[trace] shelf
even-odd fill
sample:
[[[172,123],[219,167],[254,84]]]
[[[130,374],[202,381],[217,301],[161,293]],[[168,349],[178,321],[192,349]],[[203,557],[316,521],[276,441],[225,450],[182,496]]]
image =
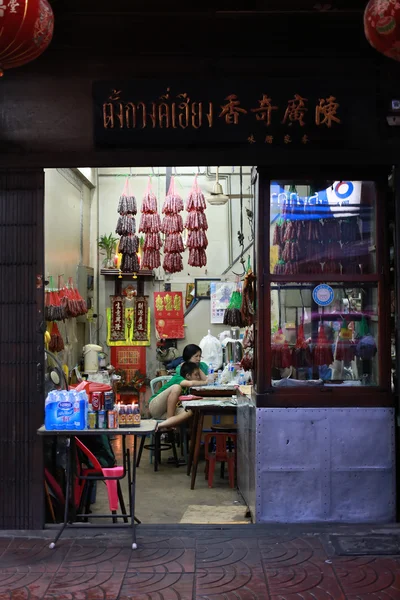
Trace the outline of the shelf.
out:
[[[132,277],[136,274],[134,273],[129,273],[121,272],[117,269],[101,269],[100,274],[105,276],[112,277],[117,277],[122,276],[122,278],[127,277]],[[154,272],[151,270],[140,270],[140,271],[136,273],[137,277],[154,277]]]

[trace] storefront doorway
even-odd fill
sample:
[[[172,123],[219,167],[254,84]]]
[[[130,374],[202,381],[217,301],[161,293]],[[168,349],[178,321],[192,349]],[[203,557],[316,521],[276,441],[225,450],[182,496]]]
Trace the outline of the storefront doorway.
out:
[[[257,285],[257,319],[255,331],[256,369],[255,394],[243,408],[243,435],[240,453],[247,468],[237,470],[243,475],[241,491],[257,522],[297,520],[390,521],[395,519],[395,475],[394,411],[390,364],[394,359],[390,336],[394,313],[388,292],[395,283],[390,277],[389,248],[394,246],[388,232],[387,169],[366,171],[332,169],[317,181],[330,182],[316,191],[334,189],[343,194],[360,182],[361,196],[357,205],[369,214],[357,216],[358,232],[364,236],[357,241],[357,263],[350,252],[343,254],[339,272],[297,272],[280,273],[274,270],[280,259],[274,238],[274,194],[309,199],[317,193],[311,190],[310,179],[292,169],[291,179],[260,169],[260,201],[254,203],[254,213],[260,215],[255,231],[256,249],[255,273],[262,276]],[[33,313],[37,323],[34,335],[30,334],[26,348],[29,372],[23,383],[33,390],[29,419],[17,421],[25,426],[27,445],[31,450],[31,471],[21,475],[21,484],[34,485],[37,498],[44,497],[42,455],[32,423],[41,423],[43,419],[42,373],[44,328],[43,309],[43,284],[39,273],[46,273],[38,251],[35,264],[39,276],[20,292],[18,320],[9,319],[3,338],[12,342],[13,336],[22,334],[21,315],[32,316],[32,297],[39,312]],[[328,343],[353,342],[358,320],[348,318],[361,312],[369,318],[369,331],[377,348],[373,356],[344,361],[341,372],[326,380],[329,368],[333,376],[337,365],[312,365],[311,374],[283,373],[284,366],[272,365],[272,354],[280,340],[272,337],[283,334],[282,345],[296,344],[299,332],[293,333],[303,320],[305,338],[311,346],[318,342],[318,332],[308,321],[314,317],[329,316],[332,332],[336,332],[336,341],[325,334]],[[6,175],[3,183],[8,195],[14,193],[15,202],[8,207],[7,220],[21,225],[19,244],[7,247],[3,254],[10,263],[7,267],[11,275],[17,261],[22,269],[26,263],[25,242],[38,249],[42,247],[41,225],[44,178],[34,171],[30,180],[29,174]],[[340,330],[335,329],[336,320],[326,311],[315,307],[314,290],[321,284],[332,288],[334,308],[343,317]],[[78,229],[87,228],[87,210],[81,201],[81,189],[68,210],[79,208]],[[26,500],[25,508],[31,519],[25,526],[42,527],[44,510],[37,510]],[[367,264],[358,261],[361,248],[359,241],[367,242]],[[76,337],[87,344],[86,324],[77,328]],[[79,254],[97,254],[97,247],[82,248],[78,234]],[[7,381],[11,393],[18,393],[18,380]],[[320,242],[320,252],[325,252],[332,238]],[[343,268],[351,268],[350,262],[355,263],[355,272],[344,273]],[[12,514],[12,499],[8,500],[6,516]],[[208,300],[200,300],[197,309],[206,306]],[[352,332],[352,338],[343,335],[342,329]],[[54,239],[61,238],[60,233],[52,229]],[[317,378],[323,381],[314,387],[311,382]],[[285,258],[284,263],[296,263],[295,259]],[[100,323],[92,326],[92,335],[99,327]],[[104,232],[109,233],[115,225],[115,221]],[[296,372],[303,367],[291,364]],[[340,236],[341,250],[346,244]],[[194,315],[196,305],[187,316]],[[272,186],[280,185],[278,193]],[[363,383],[364,374],[370,379]],[[278,321],[278,332],[273,329]]]
[[[199,344],[210,333],[217,341],[231,338],[231,326],[223,323],[224,312],[234,291],[241,292],[245,271],[253,265],[254,243],[255,185],[253,168],[249,167],[159,167],[137,168],[133,166],[92,169],[45,169],[45,254],[46,298],[50,302],[50,293],[64,287],[76,287],[89,308],[88,313],[65,321],[46,324],[49,335],[53,329],[63,347],[59,353],[54,342],[51,346],[73,385],[78,372],[85,375],[84,347],[95,345],[102,347],[99,356],[102,362],[98,373],[89,373],[88,379],[109,384],[109,374],[122,378],[113,385],[118,404],[125,405],[139,401],[143,418],[149,417],[150,382],[156,377],[172,375],[187,344]],[[217,415],[205,417],[199,463],[194,491],[186,471],[186,438],[180,439],[181,430],[177,432],[179,463],[177,468],[172,449],[163,452],[158,472],[154,472],[154,451],[144,448],[138,470],[137,513],[143,523],[251,523],[251,516],[247,502],[237,487],[237,477],[231,488],[228,467],[218,464],[211,488],[205,476],[205,436],[220,426],[237,432],[237,417]],[[168,233],[162,237],[164,243],[160,265],[154,269],[142,268],[136,273],[126,272],[117,246],[122,236],[115,233],[120,217],[119,208],[121,195],[134,196],[137,209],[135,217],[138,237],[138,257],[142,266],[145,259],[146,232],[140,230],[143,217],[143,200],[150,192],[154,194],[158,214],[164,219],[162,208],[171,185],[176,196],[181,197],[185,208],[181,213],[185,224],[188,216],[187,203],[196,185],[205,198],[207,223],[204,229],[206,265],[189,259],[191,231],[199,232],[197,225],[182,229],[182,269],[172,273],[163,268]],[[112,304],[116,295],[124,299],[128,321],[135,312],[135,298],[144,297],[149,309],[144,335],[136,340],[129,330],[128,340],[115,340],[112,329]],[[181,334],[175,339],[156,316],[156,296],[170,292],[183,302]],[[93,515],[108,513],[107,489],[103,484],[97,484],[90,507]],[[54,462],[55,452],[45,458],[46,468],[63,487],[62,467]],[[122,460],[121,439],[116,435],[111,444],[118,465]],[[45,504],[47,522],[54,520],[47,493],[50,486],[47,481]],[[224,357],[214,368],[221,371],[232,356],[225,354],[231,347],[224,344]],[[128,355],[135,355],[136,366],[125,362]],[[127,480],[122,480],[122,491],[127,499]],[[243,338],[245,328],[236,328],[238,337]],[[249,382],[249,370],[243,373],[243,383]],[[237,343],[240,350],[237,361],[242,357],[242,338]],[[143,385],[134,386],[141,376],[146,380]],[[170,443],[170,434],[165,434],[164,444]],[[106,246],[107,240],[112,242],[110,252]],[[116,367],[114,372],[105,368],[110,365]],[[202,239],[197,239],[196,246],[202,246]],[[235,376],[239,380],[239,362]]]

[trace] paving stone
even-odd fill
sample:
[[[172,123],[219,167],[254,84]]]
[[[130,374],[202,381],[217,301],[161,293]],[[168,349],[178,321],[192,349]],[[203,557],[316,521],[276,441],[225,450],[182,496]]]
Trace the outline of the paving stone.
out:
[[[234,538],[222,541],[219,539],[208,538],[197,542],[196,549],[196,564],[197,568],[208,568],[228,567],[232,566],[244,568],[262,568],[261,555],[256,538],[240,539]]]
[[[102,569],[65,568],[61,568],[56,575],[43,598],[45,600],[117,600],[122,584],[124,576],[124,572],[117,572],[112,570],[106,571]]]
[[[183,548],[169,548],[165,545],[160,547],[149,546],[143,545],[133,552],[129,562],[128,571],[139,570],[143,572],[172,573],[193,573],[195,570],[195,550]]]
[[[332,561],[332,565],[336,573],[337,578],[345,593],[348,600],[400,600],[400,568],[397,560],[386,558],[354,557],[353,560],[346,560],[334,558]]]
[[[263,571],[259,568],[249,569],[231,567],[222,568],[212,568],[208,569],[202,568],[196,572],[196,600],[268,600],[270,599]]]
[[[269,567],[264,568],[271,600],[346,600],[346,597],[341,588],[336,578],[334,571],[330,564],[313,562],[303,561],[301,565],[289,566],[275,568]]]
[[[47,572],[33,571],[28,567],[12,567],[8,568],[0,568],[0,600],[42,600],[50,584],[53,577],[53,573]]]
[[[301,537],[295,537],[291,539],[279,539],[279,537],[275,537],[271,539],[266,538],[259,540],[259,546],[264,566],[281,568],[291,566],[300,565],[304,563],[313,561],[322,562],[328,558],[318,537],[314,536],[303,536]]]
[[[119,595],[118,600],[193,600],[194,574],[166,573],[145,572],[137,570],[127,573]]]
[[[49,545],[50,541],[36,538],[15,538],[9,545],[1,557],[0,568],[19,567],[28,566],[31,571],[40,572],[56,572],[64,560],[73,544],[72,540],[60,540],[54,549],[49,549]]]
[[[66,557],[63,563],[63,567],[70,569],[80,568],[92,571],[92,567],[101,567],[105,571],[126,571],[127,566],[131,555],[131,549],[130,544],[121,544],[119,546],[102,541],[91,541],[87,540],[81,541],[77,540]]]

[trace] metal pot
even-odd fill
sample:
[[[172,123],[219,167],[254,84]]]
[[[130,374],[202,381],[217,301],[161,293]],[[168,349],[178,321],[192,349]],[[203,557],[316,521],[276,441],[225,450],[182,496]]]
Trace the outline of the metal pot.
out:
[[[232,363],[236,363],[240,362],[243,356],[243,346],[241,340],[231,340],[226,343],[226,362],[234,361]]]

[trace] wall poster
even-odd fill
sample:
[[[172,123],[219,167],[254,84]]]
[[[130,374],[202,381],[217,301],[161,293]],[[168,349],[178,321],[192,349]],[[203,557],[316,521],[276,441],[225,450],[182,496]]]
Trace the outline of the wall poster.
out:
[[[155,331],[157,339],[181,339],[185,338],[184,329],[183,301],[182,292],[154,292],[155,324]]]
[[[232,293],[236,290],[237,284],[234,282],[211,282],[210,286],[211,296],[211,323],[223,323],[225,311],[229,304]]]

